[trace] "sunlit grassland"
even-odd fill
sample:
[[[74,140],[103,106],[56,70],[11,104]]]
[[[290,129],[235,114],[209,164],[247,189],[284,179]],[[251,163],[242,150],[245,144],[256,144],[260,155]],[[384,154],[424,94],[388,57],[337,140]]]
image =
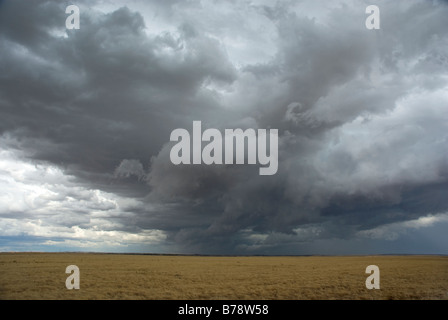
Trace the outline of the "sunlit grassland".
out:
[[[82,253],[0,253],[0,299],[270,299],[448,299],[448,256],[366,256],[250,257],[139,255]],[[66,290],[65,281],[68,276],[65,272],[67,265],[77,265],[80,270],[80,290]],[[364,271],[368,265],[377,265],[380,270],[380,290],[368,290],[365,286],[367,275]]]

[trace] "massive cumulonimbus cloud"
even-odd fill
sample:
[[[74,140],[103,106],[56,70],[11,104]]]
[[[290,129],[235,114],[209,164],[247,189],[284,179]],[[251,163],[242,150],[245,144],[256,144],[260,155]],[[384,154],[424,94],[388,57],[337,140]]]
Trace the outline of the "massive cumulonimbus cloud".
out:
[[[363,247],[389,250],[382,241],[395,241],[404,252],[409,234],[446,223],[448,180],[447,132],[448,126],[448,30],[446,26],[448,6],[445,2],[417,1],[380,1],[381,29],[368,31],[365,26],[365,4],[354,1],[319,3],[300,1],[214,3],[208,2],[77,2],[81,15],[80,30],[65,30],[66,2],[44,1],[3,1],[0,5],[0,180],[4,193],[0,198],[0,237],[9,237],[4,248],[13,248],[21,235],[33,236],[39,247],[90,248],[106,250],[212,253],[327,253],[328,243],[340,243],[342,252],[363,252]],[[256,165],[173,165],[170,160],[170,133],[177,128],[191,129],[193,121],[201,121],[204,129],[279,129],[278,172],[271,176],[260,176]],[[427,250],[440,247],[428,245]]]

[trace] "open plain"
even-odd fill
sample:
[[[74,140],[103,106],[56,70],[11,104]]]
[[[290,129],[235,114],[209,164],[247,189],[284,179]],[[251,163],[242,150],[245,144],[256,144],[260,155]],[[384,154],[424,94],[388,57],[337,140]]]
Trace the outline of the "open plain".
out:
[[[442,256],[260,256],[192,256],[84,253],[0,253],[0,299],[148,299],[152,300],[165,299],[250,299],[284,300],[311,299],[448,299],[448,256]],[[68,290],[64,284],[68,276],[65,272],[67,265],[77,265],[80,271],[80,290]],[[377,265],[380,270],[380,290],[368,290],[364,284],[369,275],[364,272],[368,265]]]

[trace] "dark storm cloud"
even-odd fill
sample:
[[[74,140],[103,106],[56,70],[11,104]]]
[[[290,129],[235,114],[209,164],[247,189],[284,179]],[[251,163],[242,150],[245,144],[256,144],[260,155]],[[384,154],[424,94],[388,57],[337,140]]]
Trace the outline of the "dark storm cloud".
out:
[[[144,32],[144,21],[140,15],[124,7],[109,14],[83,15],[83,27],[78,31],[68,31],[69,36],[65,38],[50,35],[49,30],[64,31],[65,17],[63,6],[55,2],[43,2],[32,6],[30,21],[23,25],[2,19],[2,65],[5,70],[2,74],[2,87],[5,94],[4,104],[8,111],[3,118],[1,131],[46,140],[52,150],[33,150],[37,157],[53,162],[79,165],[81,169],[101,173],[108,172],[125,157],[141,159],[148,162],[151,155],[158,151],[175,124],[190,110],[195,110],[199,115],[204,109],[216,108],[215,103],[208,97],[184,98],[195,94],[202,82],[208,79],[226,82],[233,81],[233,69],[226,66],[225,55],[221,52],[217,41],[204,37],[174,39],[170,34],[162,34],[150,39]],[[3,17],[15,17],[17,12],[27,11],[28,4],[20,2],[5,3],[2,12]],[[181,52],[176,55],[180,47],[188,47]],[[40,15],[33,15],[34,10],[39,11]],[[54,19],[43,19],[48,15]],[[163,55],[164,50],[171,54]],[[24,147],[32,149],[32,145]]]
[[[146,229],[162,230],[177,249],[187,252],[227,253],[244,252],[281,252],[300,244],[334,238],[351,240],[363,231],[448,211],[448,204],[444,196],[448,190],[447,121],[448,30],[445,22],[448,11],[446,4],[427,2],[381,2],[381,30],[367,30],[364,26],[366,5],[355,2],[323,5],[319,12],[311,2],[278,2],[274,5],[233,3],[211,5],[197,2],[134,3],[142,12],[124,6],[103,12],[100,4],[90,9],[91,2],[81,2],[81,29],[65,31],[65,3],[53,1],[6,1],[0,8],[0,129],[5,146],[13,150],[22,150],[29,161],[43,161],[59,167],[86,188],[99,189],[139,201],[122,207],[102,199],[93,211],[111,211],[109,229],[136,233]],[[171,130],[178,128],[191,129],[193,120],[202,120],[203,128],[279,128],[279,170],[275,176],[258,176],[258,168],[242,165],[174,166],[169,159]],[[269,56],[268,51],[274,54],[260,62],[255,56]],[[70,190],[61,191],[61,204]],[[271,35],[263,39],[261,30]]]

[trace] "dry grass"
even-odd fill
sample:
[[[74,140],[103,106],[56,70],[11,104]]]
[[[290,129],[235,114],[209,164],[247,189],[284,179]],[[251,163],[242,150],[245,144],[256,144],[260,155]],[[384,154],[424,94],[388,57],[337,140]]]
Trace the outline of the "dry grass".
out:
[[[133,255],[74,253],[0,253],[0,299],[270,299],[448,299],[448,257],[438,256],[383,256],[313,257],[224,257]],[[365,285],[366,276],[365,267],[372,264],[380,267],[381,290],[366,290]],[[66,277],[65,268],[73,263],[80,268],[80,290],[67,290],[65,286]]]

